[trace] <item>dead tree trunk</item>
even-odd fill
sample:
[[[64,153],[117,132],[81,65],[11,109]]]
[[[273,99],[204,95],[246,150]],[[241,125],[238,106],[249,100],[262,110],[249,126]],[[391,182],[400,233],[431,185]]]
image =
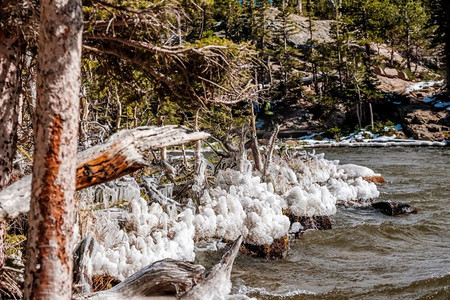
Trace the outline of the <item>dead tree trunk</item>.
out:
[[[40,5],[40,27],[38,47],[37,100],[34,139],[35,147],[30,208],[28,223],[27,257],[24,293],[26,299],[70,299],[72,294],[72,277],[73,227],[75,219],[75,199],[74,201],[79,110],[79,100],[81,67],[82,9],[81,0],[41,0]]]
[[[149,164],[144,158],[144,154],[150,150],[167,146],[171,146],[195,141],[209,137],[209,134],[202,132],[194,132],[185,127],[170,125],[162,127],[140,127],[128,130],[123,130],[115,134],[104,144],[99,145],[79,153],[77,157],[76,186],[77,190],[112,180],[133,172]],[[16,217],[21,213],[25,213],[29,210],[30,194],[31,176],[27,176],[20,180],[0,192],[0,220],[3,220]]]
[[[267,155],[266,153],[266,157],[263,174],[264,181],[266,181],[268,176],[270,172],[270,165],[272,161],[273,152],[275,143],[279,132],[280,126],[281,125],[277,125],[269,141],[269,147]]]
[[[259,151],[259,147],[258,143],[256,127],[256,118],[254,110],[254,106],[252,102],[251,105],[251,121],[252,129],[251,148],[255,164],[255,168],[259,171],[261,172],[263,169],[263,165],[261,155]]]

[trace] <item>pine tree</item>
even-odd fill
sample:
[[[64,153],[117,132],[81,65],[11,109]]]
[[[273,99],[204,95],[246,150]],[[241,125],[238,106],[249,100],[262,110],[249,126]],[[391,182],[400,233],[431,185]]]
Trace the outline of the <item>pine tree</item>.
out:
[[[431,14],[431,24],[438,26],[435,35],[434,34],[436,44],[444,44],[442,55],[444,59],[445,66],[446,80],[446,91],[448,96],[450,97],[450,2],[447,0],[437,0],[433,1],[430,1]]]

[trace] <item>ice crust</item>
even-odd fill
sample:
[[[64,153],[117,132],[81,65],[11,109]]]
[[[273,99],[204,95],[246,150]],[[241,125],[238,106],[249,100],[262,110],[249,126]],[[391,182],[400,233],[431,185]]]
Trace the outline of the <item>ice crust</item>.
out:
[[[295,222],[291,228],[288,217],[282,214],[286,212],[298,216],[332,215],[336,213],[336,203],[358,200],[365,201],[378,197],[379,193],[375,184],[364,181],[362,177],[377,175],[371,169],[355,165],[339,165],[338,161],[325,160],[323,153],[318,155],[304,152],[288,159],[274,159],[270,169],[268,183],[262,181],[261,175],[253,171],[250,162],[245,159],[240,162],[240,171],[229,169],[219,171],[215,177],[214,186],[204,190],[200,200],[197,215],[189,208],[178,214],[173,211],[166,211],[157,203],[148,204],[140,195],[139,186],[131,177],[116,181],[105,186],[98,187],[86,192],[86,198],[93,197],[105,209],[108,201],[129,203],[119,216],[114,209],[86,210],[86,215],[78,217],[81,236],[91,235],[99,244],[99,249],[94,258],[93,274],[108,274],[122,280],[147,265],[161,259],[168,258],[191,261],[195,259],[195,243],[204,241],[233,240],[242,234],[246,243],[261,245],[270,244],[276,239],[301,230],[301,225]],[[124,191],[124,181],[129,187]]]

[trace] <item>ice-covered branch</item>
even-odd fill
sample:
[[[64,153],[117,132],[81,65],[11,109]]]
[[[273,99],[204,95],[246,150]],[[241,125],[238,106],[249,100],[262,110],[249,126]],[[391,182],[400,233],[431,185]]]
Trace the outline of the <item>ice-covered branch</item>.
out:
[[[76,185],[77,190],[112,180],[133,172],[147,165],[144,155],[149,150],[191,142],[208,138],[209,134],[202,132],[194,132],[185,127],[171,125],[160,127],[140,127],[133,129],[120,131],[109,138],[106,143],[91,148],[78,154],[77,162]],[[17,217],[21,213],[26,213],[29,209],[31,186],[31,176],[26,176],[0,192],[0,220]]]

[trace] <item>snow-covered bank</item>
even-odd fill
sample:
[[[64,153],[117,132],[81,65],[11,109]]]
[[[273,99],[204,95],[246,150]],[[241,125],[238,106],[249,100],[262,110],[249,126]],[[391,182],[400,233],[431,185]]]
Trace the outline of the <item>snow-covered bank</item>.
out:
[[[405,140],[383,141],[370,140],[359,142],[340,142],[320,141],[316,141],[313,140],[309,141],[305,141],[306,143],[298,147],[299,149],[306,148],[318,148],[341,147],[443,147],[448,146],[448,142],[446,141],[439,142],[435,141],[413,140]]]
[[[435,141],[421,140],[397,138],[396,134],[389,136],[385,135],[375,134],[367,130],[362,130],[343,137],[339,140],[325,138],[319,140],[315,139],[322,134],[324,134],[324,132],[303,137],[298,140],[297,145],[293,146],[294,150],[296,148],[300,149],[305,148],[318,148],[341,147],[413,147],[428,146],[443,147],[448,146],[448,141],[440,141],[442,142]],[[401,125],[398,124],[390,128],[386,127],[384,131],[388,132],[389,130],[396,131],[402,130]]]
[[[270,170],[267,182],[263,182],[261,175],[253,171],[250,161],[244,160],[240,171],[229,169],[219,171],[215,177],[213,185],[205,190],[199,201],[197,213],[188,208],[179,213],[169,207],[162,208],[158,203],[148,204],[140,195],[139,187],[134,180],[130,177],[87,190],[82,196],[81,206],[89,207],[96,206],[97,210],[82,210],[78,218],[81,237],[91,235],[100,245],[93,264],[94,274],[107,274],[122,280],[148,264],[164,258],[169,258],[192,261],[195,257],[195,242],[232,240],[242,235],[246,243],[256,245],[266,245],[301,228],[292,228],[286,213],[297,216],[328,216],[336,214],[336,204],[357,200],[367,202],[379,196],[376,185],[363,180],[363,177],[377,176],[371,169],[354,165],[340,165],[338,161],[332,161],[325,159],[323,154],[298,152],[285,159],[275,158]],[[108,209],[111,203],[122,208],[118,213],[118,209]]]

